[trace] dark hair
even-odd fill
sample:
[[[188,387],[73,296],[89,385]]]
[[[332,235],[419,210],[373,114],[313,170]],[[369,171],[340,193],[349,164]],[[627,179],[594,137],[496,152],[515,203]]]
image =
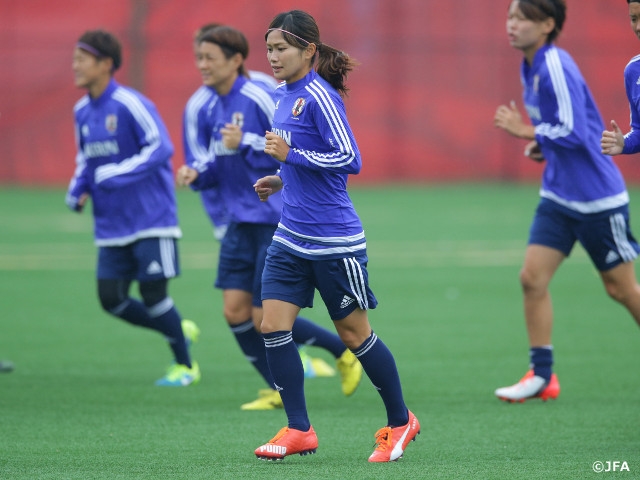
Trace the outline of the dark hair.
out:
[[[122,53],[121,44],[115,36],[109,32],[102,30],[92,30],[84,33],[78,40],[79,43],[84,43],[98,52],[97,58],[111,58],[113,63],[112,71],[118,70],[122,63]],[[86,50],[90,53],[95,56],[95,52]]]
[[[222,26],[222,24],[218,23],[208,23],[199,27],[194,33],[194,42],[198,45],[203,35],[209,31],[220,26]]]
[[[346,77],[358,63],[347,54],[321,42],[319,29],[315,20],[310,14],[299,10],[293,10],[276,15],[270,24],[265,37],[265,41],[271,29],[281,29],[284,40],[289,44],[300,49],[304,49],[311,43],[315,44],[318,60],[316,69],[317,73],[334,87],[341,95],[346,96],[348,89],[345,84]],[[312,66],[315,61],[315,55],[312,61]]]
[[[249,52],[249,45],[245,36],[239,31],[234,28],[226,26],[217,26],[203,31],[199,38],[199,43],[206,42],[212,43],[218,45],[227,59],[238,53],[242,56],[243,60],[247,59]],[[244,64],[244,60],[238,69],[238,74],[249,77]]]
[[[628,4],[633,3],[640,3],[640,0],[627,0],[627,2]]]
[[[565,0],[519,0],[519,7],[521,11],[527,19],[538,22],[546,20],[548,18],[553,18],[555,23],[555,28],[548,36],[547,43],[551,43],[556,40],[562,30],[566,17],[566,4]]]

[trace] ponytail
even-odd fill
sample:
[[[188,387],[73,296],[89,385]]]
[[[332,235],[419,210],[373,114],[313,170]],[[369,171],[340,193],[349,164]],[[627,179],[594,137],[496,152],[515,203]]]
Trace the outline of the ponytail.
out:
[[[318,62],[316,68],[317,73],[335,88],[339,92],[341,96],[347,96],[348,89],[345,83],[347,75],[358,65],[358,62],[351,58],[348,54],[325,44],[318,44],[317,51]]]

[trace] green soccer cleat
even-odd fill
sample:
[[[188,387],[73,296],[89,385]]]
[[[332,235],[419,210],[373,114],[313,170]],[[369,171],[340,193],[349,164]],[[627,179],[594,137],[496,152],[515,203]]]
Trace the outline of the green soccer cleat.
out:
[[[305,347],[299,347],[298,350],[301,361],[303,366],[304,372],[304,378],[312,378],[316,376],[316,375],[311,362],[311,357],[306,351]]]
[[[311,360],[311,366],[314,372],[316,377],[332,377],[336,375],[336,370],[327,363],[324,359],[317,357],[311,357],[310,362]]]
[[[155,382],[155,385],[159,386],[180,387],[196,384],[200,381],[201,375],[198,363],[193,361],[192,362],[192,368],[189,368],[185,365],[175,363],[170,366],[165,376]]]
[[[188,346],[192,345],[198,341],[200,333],[200,330],[196,324],[192,321],[187,319],[183,319],[181,323],[182,328],[184,336]]]
[[[311,357],[306,351],[305,347],[299,347],[298,350],[303,366],[305,378],[324,377],[331,377],[336,375],[335,369],[328,364],[324,359],[317,357]]]

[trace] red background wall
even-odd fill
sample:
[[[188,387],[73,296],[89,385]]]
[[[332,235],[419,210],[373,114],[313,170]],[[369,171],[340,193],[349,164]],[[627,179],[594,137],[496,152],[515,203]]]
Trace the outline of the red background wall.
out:
[[[278,12],[301,7],[314,15],[320,26],[322,41],[349,53],[362,64],[349,78],[350,93],[346,107],[363,156],[364,168],[355,182],[491,180],[530,180],[539,178],[541,167],[522,156],[524,142],[512,138],[491,126],[496,106],[515,98],[521,105],[519,75],[520,53],[508,45],[504,28],[509,0],[459,0],[453,3],[436,0],[237,0],[231,1],[151,0],[0,0],[0,183],[29,185],[66,184],[74,169],[74,153],[72,105],[84,93],[74,87],[71,66],[72,51],[77,38],[87,29],[105,28],[114,32],[124,44],[124,65],[115,78],[138,89],[154,100],[168,127],[176,148],[174,166],[182,164],[181,117],[185,102],[200,83],[192,52],[192,34],[198,26],[213,21],[230,24],[246,33],[252,48],[247,63],[250,69],[268,71],[263,36],[268,23]],[[568,18],[559,45],[570,51],[582,69],[607,123],[612,117],[626,127],[629,116],[622,75],[623,68],[640,47],[628,24],[627,4],[622,0],[568,0]],[[615,159],[630,182],[640,182],[639,159],[631,156]]]

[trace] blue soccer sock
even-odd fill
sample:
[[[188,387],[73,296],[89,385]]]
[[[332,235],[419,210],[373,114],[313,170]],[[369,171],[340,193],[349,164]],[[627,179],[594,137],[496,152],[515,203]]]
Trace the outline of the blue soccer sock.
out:
[[[273,378],[267,360],[264,341],[254,327],[252,318],[240,324],[229,326],[236,340],[245,356],[263,378],[270,388],[274,388]]]
[[[176,363],[192,368],[192,365],[187,344],[182,327],[182,318],[174,305],[173,300],[169,297],[167,297],[157,304],[148,308],[149,315],[152,321],[157,325],[159,330],[164,334],[174,355]]]
[[[553,348],[551,345],[530,348],[530,355],[531,369],[533,367],[534,375],[542,377],[547,383],[550,381],[552,373],[553,357]]]
[[[337,334],[321,327],[306,318],[301,317],[297,317],[294,323],[292,330],[293,339],[296,344],[314,346],[327,350],[336,358],[340,357],[345,352],[346,347],[340,338]]]
[[[114,309],[109,310],[110,313],[133,325],[151,329],[161,332],[157,324],[150,317],[146,306],[141,302],[132,298],[128,298],[127,300]]]
[[[297,347],[292,338],[292,333],[286,330],[263,334],[267,358],[274,380],[276,388],[280,393],[288,421],[288,427],[306,432],[311,427],[307,412],[304,391],[304,370]]]
[[[404,402],[400,380],[394,357],[386,345],[372,332],[369,338],[359,347],[352,351],[359,360],[365,372],[380,395],[386,408],[388,420],[388,426],[397,427],[408,423],[408,410]]]
[[[140,301],[130,298],[124,303],[109,312],[133,325],[151,329],[157,331],[166,337],[173,352],[176,363],[186,365],[191,369],[191,363],[189,354],[181,324],[181,318],[174,306],[172,300],[168,297],[155,306],[148,308]]]

